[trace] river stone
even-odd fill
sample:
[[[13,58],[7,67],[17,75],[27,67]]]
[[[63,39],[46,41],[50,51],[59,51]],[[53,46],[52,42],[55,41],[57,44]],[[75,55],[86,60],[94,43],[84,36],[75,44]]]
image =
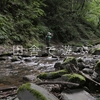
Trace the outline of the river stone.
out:
[[[57,62],[57,64],[56,62],[54,66],[55,70],[59,70],[62,69],[62,65],[61,62]]]
[[[37,78],[33,75],[27,75],[23,77],[23,80],[28,81],[33,81]]]
[[[96,98],[95,98],[89,94],[89,93],[84,90],[80,90],[76,89],[78,90],[71,90],[70,92],[66,93],[65,92],[61,93],[62,99],[63,100],[96,100]]]
[[[92,74],[94,70],[89,68],[84,68],[82,71],[87,74]]]
[[[54,96],[54,95],[50,93],[45,89],[39,86],[32,83],[28,83],[29,85],[30,90],[28,89],[27,88],[27,84],[23,84],[22,87],[20,87],[18,92],[17,95],[20,100],[58,100],[58,98]],[[38,96],[37,94],[38,92]],[[21,90],[20,91],[20,89],[21,89]],[[41,97],[41,98],[40,99],[40,97]]]
[[[100,48],[96,48],[92,54],[95,55],[100,55]]]
[[[16,100],[20,100],[17,98],[13,99]]]

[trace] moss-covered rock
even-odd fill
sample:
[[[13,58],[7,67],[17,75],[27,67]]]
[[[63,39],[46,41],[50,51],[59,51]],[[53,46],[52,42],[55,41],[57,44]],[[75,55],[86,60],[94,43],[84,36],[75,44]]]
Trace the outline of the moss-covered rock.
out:
[[[100,100],[100,98],[96,99],[99,100]]]
[[[96,63],[95,67],[95,71],[99,74],[100,70],[100,60]]]
[[[64,59],[63,64],[64,65],[68,64],[72,64],[77,65],[77,59],[76,61],[75,57],[71,57]]]
[[[37,85],[30,83],[25,83],[27,84],[22,84],[24,85],[20,86],[17,93],[19,100],[58,100],[54,95],[49,93],[48,91],[41,87],[40,87]]]
[[[83,85],[86,81],[86,80],[82,75],[74,73],[75,74],[66,74],[61,76],[63,77],[61,77],[64,81],[68,81],[80,84],[81,85]]]
[[[31,88],[31,84],[29,83],[25,84],[23,84],[20,88],[19,86],[18,93],[19,94],[21,93],[19,92],[24,92],[26,90],[30,92],[34,95],[35,95],[38,100],[46,100],[46,98],[40,93],[36,90]],[[20,96],[19,95],[19,97],[20,97]]]
[[[56,62],[58,63],[55,63],[54,67],[56,70],[63,69],[62,66],[62,64],[60,62]]]
[[[12,62],[17,61],[21,60],[17,57],[19,56],[13,56],[11,60]]]
[[[100,55],[100,48],[96,48],[93,52],[92,54],[95,55]]]
[[[60,77],[64,74],[67,74],[69,72],[66,70],[61,70],[57,71],[48,73],[45,72],[38,75],[37,77],[43,79],[52,79]]]

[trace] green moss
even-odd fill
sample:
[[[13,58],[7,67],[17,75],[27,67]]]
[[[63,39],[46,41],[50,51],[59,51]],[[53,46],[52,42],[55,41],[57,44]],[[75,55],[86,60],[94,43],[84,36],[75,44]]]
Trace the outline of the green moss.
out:
[[[18,93],[25,90],[25,89],[29,91],[35,96],[39,99],[37,100],[47,100],[41,93],[34,89],[31,89],[30,85],[31,87],[31,84],[29,83],[25,83],[27,84],[23,84],[20,88],[19,86]]]
[[[67,63],[73,59],[73,57],[68,57],[70,58],[66,58],[63,63]]]
[[[49,73],[49,76],[56,78],[56,77],[60,77],[62,75],[67,73],[69,71],[65,70],[60,70],[58,71]]]
[[[48,79],[57,78],[63,75],[64,74],[68,73],[68,71],[66,70],[59,70],[59,71],[47,73],[42,73],[37,76],[39,78]]]
[[[73,74],[68,74],[62,75],[66,77],[67,76],[69,80],[72,80],[78,78],[82,81],[86,81],[84,77],[81,75],[75,73]]]
[[[70,58],[66,58],[63,63],[64,64],[71,63],[77,65],[77,60],[73,57],[68,57]]]
[[[100,55],[100,48],[96,48],[92,54],[95,55]]]
[[[95,67],[96,71],[98,69],[100,69],[100,60],[96,63]]]
[[[100,48],[98,48],[96,49],[100,51]]]
[[[25,83],[27,84],[23,84],[23,85],[19,87],[17,91],[18,93],[24,90],[25,89],[29,88],[30,87],[30,83]]]
[[[99,100],[100,100],[100,98],[96,99]]]
[[[44,72],[40,74],[36,77],[39,78],[47,78],[47,74],[49,74]]]

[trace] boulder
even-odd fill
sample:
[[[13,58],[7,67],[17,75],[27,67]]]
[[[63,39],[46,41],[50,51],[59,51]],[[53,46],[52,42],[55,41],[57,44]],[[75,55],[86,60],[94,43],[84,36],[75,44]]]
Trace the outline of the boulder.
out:
[[[25,83],[27,84],[23,84],[23,85],[19,87],[17,94],[17,95],[19,99],[20,100],[58,100],[58,98],[54,96],[54,95],[50,93],[45,89],[39,86],[32,83]]]
[[[69,90],[71,91],[61,93],[62,99],[63,100],[96,100],[96,98],[95,98],[89,94],[89,93],[84,90],[78,89],[77,90],[75,89],[73,90]]]
[[[95,70],[99,75],[100,71],[100,60],[96,63],[95,68]]]
[[[23,77],[23,80],[28,81],[33,81],[37,78],[33,75],[27,75]]]
[[[79,74],[74,73],[72,74],[68,74],[62,75],[61,79],[62,77],[62,80],[71,82],[76,83],[78,83],[81,87],[86,81],[86,80],[83,76]]]
[[[57,70],[64,69],[62,68],[62,64],[59,62],[57,62],[57,64],[56,62],[54,66],[55,70]]]
[[[13,62],[22,60],[17,56],[13,56],[11,60]]]
[[[67,57],[69,58],[65,58],[63,62],[63,65],[70,64],[78,65],[76,64],[78,64],[76,58],[74,57]]]
[[[95,72],[97,73],[96,78],[97,81],[100,82],[100,60],[96,63],[95,68]]]
[[[94,70],[89,68],[84,68],[82,71],[87,74],[93,74]]]
[[[57,70],[59,71],[52,72],[46,73],[48,72],[44,72],[38,75],[37,77],[41,79],[53,79],[61,77],[63,75],[68,73],[68,71],[66,70]]]
[[[96,48],[92,54],[95,55],[100,55],[100,48]]]

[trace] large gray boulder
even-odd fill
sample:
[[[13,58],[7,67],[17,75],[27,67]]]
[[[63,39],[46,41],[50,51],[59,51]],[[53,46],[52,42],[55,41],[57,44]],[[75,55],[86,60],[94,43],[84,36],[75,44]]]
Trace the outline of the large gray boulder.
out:
[[[62,100],[96,100],[96,98],[95,98],[89,94],[89,93],[84,90],[72,90],[69,92],[65,92],[61,93],[62,97]]]
[[[54,96],[54,95],[50,93],[45,89],[39,86],[32,83],[26,83],[28,84],[24,84],[20,87],[19,87],[17,95],[19,99],[20,100],[58,100],[58,98]]]

